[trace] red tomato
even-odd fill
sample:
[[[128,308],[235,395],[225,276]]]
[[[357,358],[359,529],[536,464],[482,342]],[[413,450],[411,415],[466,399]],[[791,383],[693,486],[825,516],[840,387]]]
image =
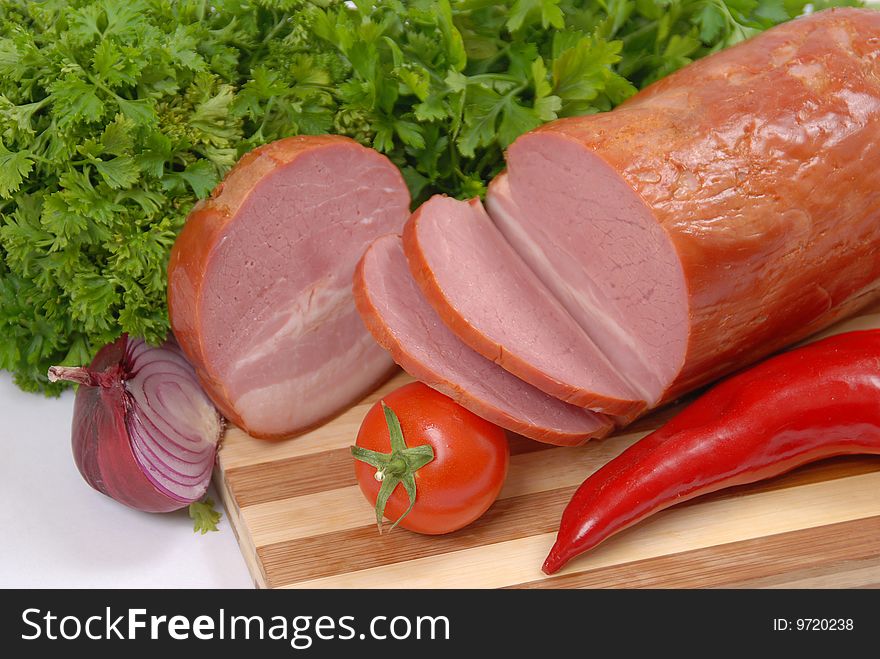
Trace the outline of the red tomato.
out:
[[[424,534],[441,534],[458,530],[480,517],[498,497],[506,476],[509,459],[509,449],[504,430],[456,404],[453,400],[417,381],[404,386],[383,397],[385,403],[398,417],[407,448],[429,443],[433,448],[435,458],[415,472],[416,500],[413,509],[400,521],[399,526]],[[391,453],[390,436],[380,401],[369,410],[358,433],[356,446],[382,453]],[[356,476],[362,492],[371,504],[375,505],[381,483],[375,479],[376,467],[355,459]],[[395,521],[409,508],[409,498],[402,483],[397,485],[386,505],[384,518]]]

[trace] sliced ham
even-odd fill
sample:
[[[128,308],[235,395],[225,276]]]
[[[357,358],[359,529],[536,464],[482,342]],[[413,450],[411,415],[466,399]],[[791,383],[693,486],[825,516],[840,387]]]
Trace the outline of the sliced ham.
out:
[[[608,418],[562,402],[529,385],[465,345],[442,321],[421,293],[410,273],[399,235],[389,235],[377,239],[366,251],[356,271],[354,286],[356,305],[366,325],[380,345],[388,350],[396,362],[414,377],[452,398],[466,408],[499,426],[533,439],[556,445],[578,445],[590,438],[605,436],[613,428]]]
[[[645,408],[645,403],[637,392],[621,379],[609,361],[511,247],[493,224],[478,200],[464,202],[436,195],[422,205],[407,223],[403,234],[404,250],[414,277],[423,293],[442,319],[460,339],[474,350],[540,390],[568,403],[614,415],[631,415]]]
[[[653,407],[810,334],[880,298],[880,12],[839,8],[796,20],[691,65],[643,91],[612,112],[555,121],[517,139],[508,150],[508,171],[491,185],[487,205],[500,232],[628,384]],[[532,306],[511,306],[497,321],[506,325]],[[446,261],[466,270],[455,252],[446,252]]]
[[[507,174],[503,173],[490,183],[486,207],[500,232],[572,317],[631,385],[637,396],[649,406],[656,404],[681,350],[674,340],[679,334],[667,335],[658,324],[658,320],[671,327],[683,327],[686,319],[683,313],[676,317],[670,310],[670,298],[682,290],[685,285],[671,249],[646,251],[643,237],[635,234],[630,218],[638,213],[632,194],[614,182],[600,182],[609,206],[619,213],[604,226],[581,227],[582,218],[572,217],[566,225],[555,215],[534,216],[523,211],[512,197]],[[640,263],[645,275],[639,287],[628,272],[626,265]],[[630,332],[629,326],[644,328],[643,333]]]
[[[295,435],[338,413],[372,389],[393,370],[393,362],[366,331],[354,306],[351,284],[355,266],[368,245],[379,235],[400,231],[409,213],[409,192],[398,170],[383,156],[347,138],[333,136],[287,138],[254,150],[244,156],[207,201],[195,207],[173,248],[169,266],[169,314],[175,336],[195,368],[206,391],[225,416],[257,438],[280,438]]]

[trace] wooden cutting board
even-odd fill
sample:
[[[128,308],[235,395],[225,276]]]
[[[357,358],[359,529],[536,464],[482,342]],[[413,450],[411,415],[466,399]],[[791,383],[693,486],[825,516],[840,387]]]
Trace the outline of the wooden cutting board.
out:
[[[327,424],[299,438],[282,442],[257,441],[236,428],[229,428],[220,451],[215,480],[256,586],[278,588],[491,587],[880,587],[880,457],[831,458],[766,482],[716,493],[667,510],[611,539],[574,561],[552,578],[539,570],[553,539],[563,507],[584,478],[674,413],[674,409],[660,411],[615,436],[577,448],[555,447],[512,437],[510,473],[499,499],[481,519],[463,530],[444,536],[424,537],[401,529],[378,536],[373,511],[356,486],[349,449],[367,409],[384,394],[412,379],[401,372],[377,392]],[[837,327],[834,331],[880,327],[880,308]]]

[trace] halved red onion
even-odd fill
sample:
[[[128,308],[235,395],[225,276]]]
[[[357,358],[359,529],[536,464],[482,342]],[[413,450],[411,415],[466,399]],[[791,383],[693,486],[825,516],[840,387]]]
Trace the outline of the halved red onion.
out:
[[[203,497],[210,481],[218,442],[224,422],[199,384],[193,369],[173,339],[158,347],[151,347],[142,340],[124,336],[100,350],[88,368],[52,367],[49,371],[50,380],[68,380],[80,383],[75,399],[72,434],[74,458],[80,473],[93,488],[130,507],[149,512],[166,512],[182,508]]]

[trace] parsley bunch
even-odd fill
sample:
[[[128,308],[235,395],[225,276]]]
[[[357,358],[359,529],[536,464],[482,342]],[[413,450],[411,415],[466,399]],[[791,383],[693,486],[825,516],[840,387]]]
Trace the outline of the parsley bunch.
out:
[[[262,143],[293,134],[342,133],[387,154],[401,168],[417,203],[437,191],[464,198],[479,195],[503,165],[503,151],[518,135],[553,118],[609,110],[644,85],[698,58],[803,12],[805,0],[379,0],[344,3],[332,0],[42,0],[0,0],[0,368],[13,372],[20,387],[56,392],[44,377],[49,364],[79,365],[124,331],[158,343],[168,331],[165,291],[168,252],[193,202],[207,194],[242,153]],[[856,2],[820,0],[813,7]]]
[[[0,367],[13,372],[19,387],[57,391],[45,378],[49,364],[77,365],[89,362],[98,348],[125,332],[159,343],[167,333],[166,268],[170,248],[196,198],[205,197],[242,153],[256,144],[299,132],[318,132],[331,130],[335,101],[325,88],[347,76],[348,68],[337,53],[321,56],[321,48],[285,10],[301,11],[307,3],[170,0],[27,1],[0,0]]]

